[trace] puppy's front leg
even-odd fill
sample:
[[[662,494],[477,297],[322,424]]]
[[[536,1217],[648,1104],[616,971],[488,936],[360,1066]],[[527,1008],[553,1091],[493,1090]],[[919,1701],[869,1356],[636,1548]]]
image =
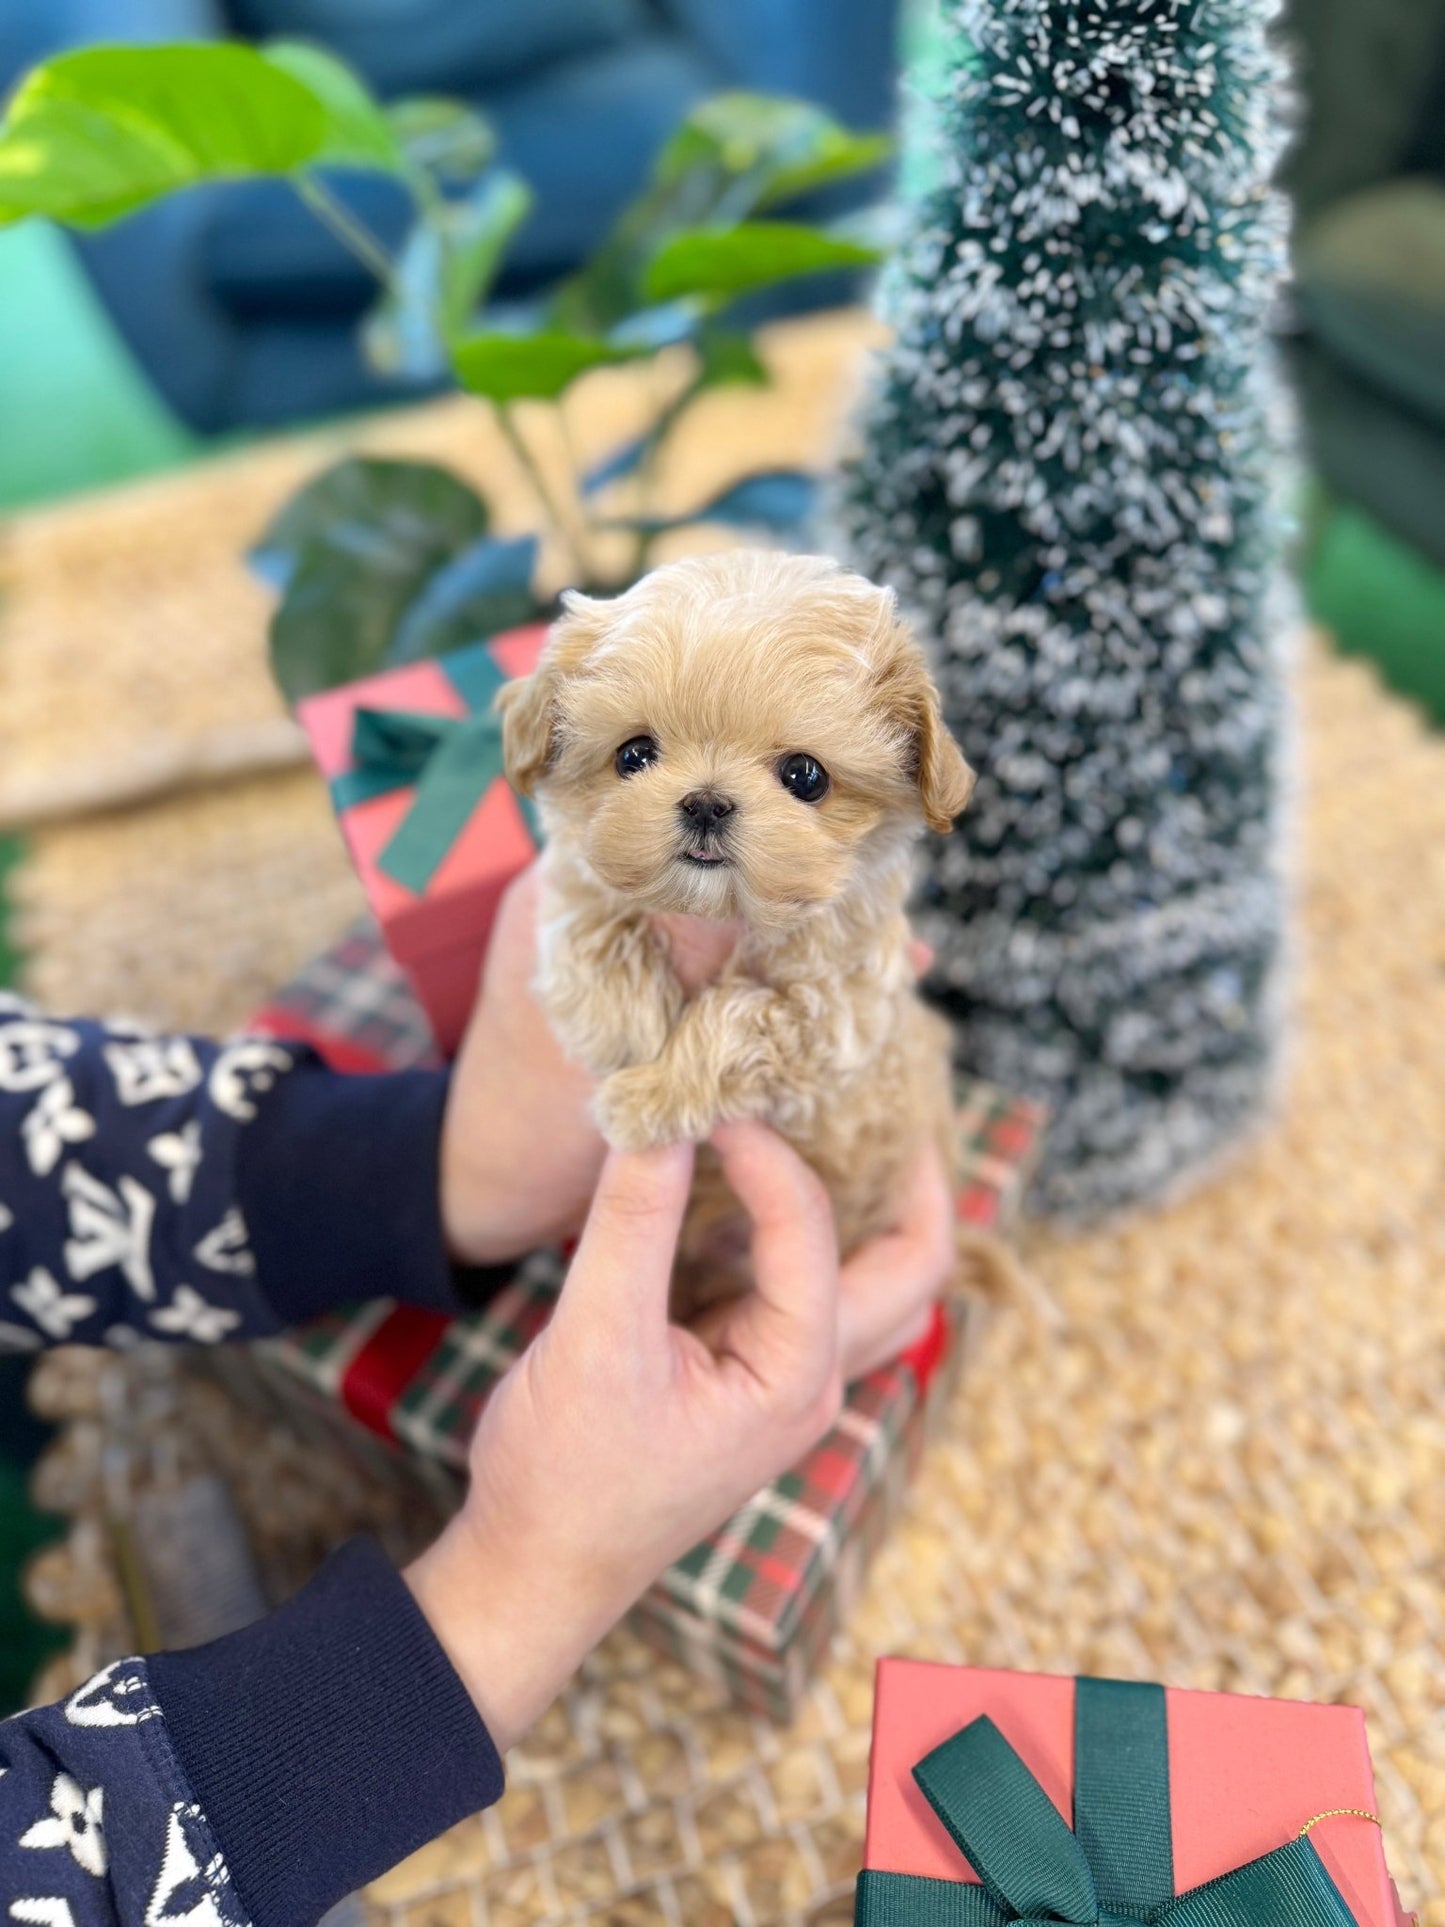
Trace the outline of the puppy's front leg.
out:
[[[820,1052],[826,1056],[826,1024],[819,1022],[823,1002],[816,991],[802,984],[779,990],[745,982],[724,982],[708,987],[684,1007],[658,1058],[617,1070],[602,1083],[593,1106],[599,1127],[609,1142],[620,1149],[640,1149],[673,1142],[702,1141],[718,1122],[757,1117],[783,1126],[798,1125],[817,1088]]]
[[[663,944],[644,915],[593,915],[573,909],[543,916],[539,923],[538,993],[565,1054],[597,1078],[608,1078],[625,1066],[647,1063],[661,1052],[682,1008],[682,992]]]

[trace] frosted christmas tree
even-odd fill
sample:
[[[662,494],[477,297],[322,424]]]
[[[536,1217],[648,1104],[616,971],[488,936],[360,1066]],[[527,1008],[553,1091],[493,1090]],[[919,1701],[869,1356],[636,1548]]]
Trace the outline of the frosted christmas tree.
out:
[[[957,1025],[961,1064],[1008,1087],[1047,1097],[1056,1108],[1037,1200],[1045,1210],[1084,1216],[1157,1194],[1223,1147],[1259,1113],[1275,1068],[1282,895],[1277,866],[1283,650],[1292,622],[1278,591],[1280,430],[1265,319],[1282,270],[1285,221],[1272,187],[1283,76],[1267,39],[1272,0],[944,0],[952,79],[938,115],[943,152],[883,292],[896,343],[885,355],[837,505],[838,543],[853,564],[894,587],[932,646],[950,722],[981,778],[955,836],[929,846],[919,925],[939,953],[932,988]]]

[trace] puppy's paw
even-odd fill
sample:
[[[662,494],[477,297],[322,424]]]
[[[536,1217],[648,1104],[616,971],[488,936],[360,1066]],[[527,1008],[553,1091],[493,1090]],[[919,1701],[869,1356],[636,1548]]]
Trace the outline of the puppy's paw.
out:
[[[626,1067],[650,1064],[664,1049],[680,1008],[680,993],[671,996],[665,987],[637,989],[604,977],[596,981],[543,976],[539,983],[543,1001],[554,1031],[566,1054],[595,1078],[604,1079]]]
[[[614,1149],[641,1150],[663,1145],[703,1139],[717,1120],[716,1105],[679,1087],[679,1079],[659,1063],[645,1063],[616,1071],[602,1082],[594,1100],[594,1116],[601,1134]]]

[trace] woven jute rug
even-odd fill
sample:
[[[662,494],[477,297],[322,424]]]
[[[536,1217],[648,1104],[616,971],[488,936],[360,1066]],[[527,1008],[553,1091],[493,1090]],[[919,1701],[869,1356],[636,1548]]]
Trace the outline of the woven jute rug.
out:
[[[1085,1237],[1032,1233],[1027,1257],[1063,1315],[1060,1325],[1001,1314],[850,1621],[796,1724],[783,1731],[735,1714],[679,1670],[615,1636],[513,1759],[507,1798],[375,1884],[366,1899],[394,1927],[506,1927],[531,1921],[846,1922],[860,1846],[874,1659],[882,1652],[1361,1703],[1367,1709],[1391,1860],[1407,1902],[1445,1927],[1445,1660],[1442,1605],[1445,1483],[1445,747],[1358,667],[1313,646],[1298,670],[1302,741],[1293,1063],[1277,1120],[1185,1201]],[[120,736],[211,727],[272,708],[261,662],[265,600],[236,563],[236,548],[319,456],[314,440],[22,523],[10,530],[0,634],[0,752],[43,776],[47,762],[109,755]],[[214,1027],[232,1025],[357,908],[319,783],[299,772],[42,832],[22,879],[35,990],[49,1002]],[[823,452],[864,336],[853,322],[831,322],[778,337],[779,390],[733,397],[689,447],[685,492],[751,463]],[[41,1482],[78,1520],[71,1544],[36,1576],[51,1609],[90,1627],[75,1664],[120,1636],[93,1520],[98,1441],[92,1366],[61,1357],[46,1365],[42,1401],[73,1420]],[[502,473],[477,411],[452,404],[366,427],[367,442]],[[299,1545],[338,1535],[385,1504],[297,1454],[270,1496],[293,1492]],[[573,434],[588,457],[628,430],[637,396],[612,378],[580,399]],[[197,1427],[258,1423],[205,1408]]]

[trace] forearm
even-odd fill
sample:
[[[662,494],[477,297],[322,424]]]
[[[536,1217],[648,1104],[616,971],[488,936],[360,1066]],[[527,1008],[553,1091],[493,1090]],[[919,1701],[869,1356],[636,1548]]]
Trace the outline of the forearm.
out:
[[[218,1921],[264,1927],[311,1927],[328,1908],[502,1791],[500,1758],[467,1693],[405,1586],[375,1548],[359,1541],[341,1550],[295,1600],[262,1623],[195,1651],[120,1662],[67,1701],[0,1726],[0,1912],[38,1927],[193,1917],[208,1888]],[[53,1911],[34,1912],[36,1895]]]
[[[255,1037],[223,1045],[197,1038],[151,1036],[135,1028],[43,1019],[12,998],[0,1007],[0,1343],[15,1350],[62,1342],[98,1343],[137,1331],[148,1339],[210,1343],[271,1332],[343,1302],[384,1295],[450,1310],[460,1308],[442,1235],[438,1146],[447,1092],[446,1073],[418,1071],[383,1077],[342,1077],[304,1048]]]

